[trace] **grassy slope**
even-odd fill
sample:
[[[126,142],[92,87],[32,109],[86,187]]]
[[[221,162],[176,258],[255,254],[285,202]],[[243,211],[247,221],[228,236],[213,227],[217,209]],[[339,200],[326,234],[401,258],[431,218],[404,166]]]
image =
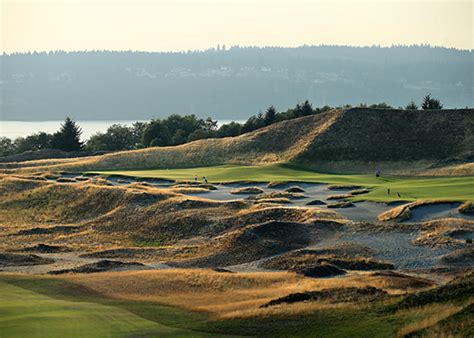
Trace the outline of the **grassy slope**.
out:
[[[29,161],[28,162],[0,164],[0,168],[16,168],[23,171],[56,170],[77,171],[119,169],[125,170],[138,168],[143,169],[168,168],[177,168],[229,164],[229,163],[248,164],[274,163],[284,161],[288,161],[307,148],[316,136],[324,131],[337,117],[339,112],[335,110],[324,114],[313,115],[274,124],[239,136],[216,139],[203,139],[176,146],[154,147],[129,151],[122,151],[99,156],[70,159]]]
[[[423,171],[435,163],[449,165],[454,157],[468,159],[474,143],[473,131],[474,127],[473,109],[455,110],[415,111],[357,108],[345,110],[333,109],[329,112],[280,122],[236,137],[200,140],[177,146],[147,148],[138,150],[124,151],[99,156],[69,159],[34,161],[0,164],[0,169],[10,169],[24,172],[39,171],[63,171],[159,169],[223,165],[228,164],[256,165],[286,162],[296,164],[303,164],[322,171],[372,173],[375,164],[387,172]],[[465,166],[460,170],[451,168],[449,172],[453,174],[472,173],[472,166]],[[436,174],[437,169],[429,171],[432,175]]]
[[[401,331],[406,333],[415,331],[444,319],[443,312],[451,315],[461,310],[465,305],[456,305],[440,303],[395,312],[388,310],[393,302],[366,304],[362,308],[356,307],[327,308],[313,311],[305,314],[289,312],[285,314],[221,320],[210,320],[207,316],[193,312],[185,311],[151,302],[105,298],[102,294],[93,294],[90,290],[73,283],[56,278],[33,276],[24,276],[2,275],[0,279],[0,334],[10,337],[32,336],[65,337],[87,336],[92,337],[130,335],[164,336],[195,337],[208,336],[207,331],[221,334],[237,334],[267,336],[299,336],[304,337],[316,335],[322,337],[390,337]],[[175,329],[157,324],[158,321],[168,326],[181,328]]]
[[[294,160],[309,161],[361,161],[366,162],[397,161],[442,160],[464,155],[472,152],[474,141],[473,133],[474,127],[473,109],[417,111],[381,109],[354,108],[344,111],[334,123],[310,143],[308,149],[299,153]]]
[[[401,193],[401,199],[410,201],[420,199],[440,199],[464,201],[469,200],[474,201],[474,180],[473,176],[457,177],[431,177],[427,178],[419,177],[397,177],[393,176],[377,178],[373,175],[360,175],[320,173],[297,167],[281,164],[271,164],[273,165],[249,166],[228,165],[209,167],[174,169],[109,171],[95,171],[94,173],[122,175],[136,177],[149,177],[178,180],[191,180],[194,175],[205,176],[211,182],[226,182],[249,181],[261,182],[282,181],[317,182],[333,184],[352,184],[375,188],[370,194],[362,195],[355,198],[361,200],[386,201],[399,200],[395,192]],[[387,188],[391,189],[392,193],[389,197],[387,194]]]
[[[144,334],[163,337],[168,336],[175,336],[192,335],[191,331],[167,327],[155,322],[145,319],[118,307],[109,306],[87,301],[76,302],[55,298],[0,281],[0,336],[9,337],[95,337],[140,335]]]
[[[170,325],[194,327],[198,329],[224,333],[254,335],[284,335],[290,333],[295,336],[303,336],[316,329],[326,336],[329,332],[340,333],[342,337],[349,333],[361,336],[367,332],[376,333],[380,336],[386,336],[393,332],[392,324],[377,320],[373,313],[360,313],[356,310],[319,313],[313,316],[296,317],[290,322],[284,318],[272,318],[219,321],[215,322],[204,322],[194,319],[192,314],[183,312],[165,313],[167,307],[153,306],[144,302],[107,300],[92,296],[77,290],[67,283],[48,278],[1,276],[0,281],[0,333],[10,337],[46,336],[51,337],[90,337],[138,335],[145,333],[149,336],[161,336],[193,337],[206,336],[203,332],[189,331],[182,329],[173,329],[153,322],[153,320],[162,319]],[[352,325],[347,326],[349,321]]]

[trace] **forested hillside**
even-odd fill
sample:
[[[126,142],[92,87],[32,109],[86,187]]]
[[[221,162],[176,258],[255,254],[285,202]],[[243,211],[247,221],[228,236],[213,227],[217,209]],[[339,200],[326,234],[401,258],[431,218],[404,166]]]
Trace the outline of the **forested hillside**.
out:
[[[317,107],[350,104],[386,102],[394,107],[403,106],[429,93],[441,100],[446,108],[473,106],[472,52],[423,46],[381,48],[371,47],[306,46],[297,48],[222,48],[203,51],[176,53],[115,52],[61,52],[0,55],[0,118],[4,120],[62,120],[66,115],[78,120],[118,119],[135,120],[167,116],[173,113],[184,114],[196,114],[201,117],[211,116],[217,119],[244,119],[271,104],[281,111],[307,99]]]

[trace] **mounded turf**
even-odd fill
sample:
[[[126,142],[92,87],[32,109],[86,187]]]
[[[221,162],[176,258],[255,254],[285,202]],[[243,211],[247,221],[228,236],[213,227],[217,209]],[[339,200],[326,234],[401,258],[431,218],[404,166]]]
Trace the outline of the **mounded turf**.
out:
[[[141,317],[119,307],[105,305],[93,302],[93,299],[80,301],[74,301],[55,298],[41,293],[0,281],[0,337],[88,337],[145,336],[173,337],[192,336],[198,337],[205,336],[189,330],[168,327]],[[55,287],[54,283],[48,287]]]
[[[376,177],[372,175],[320,173],[303,168],[285,164],[273,164],[256,166],[226,165],[206,167],[175,169],[102,171],[94,171],[88,172],[105,175],[120,175],[132,177],[169,179],[174,180],[192,180],[195,174],[200,178],[204,176],[212,183],[223,183],[244,181],[261,182],[284,181],[322,183],[348,185],[357,185],[374,189],[370,193],[357,196],[352,200],[365,200],[385,202],[399,200],[412,201],[422,199],[461,201],[474,201],[474,177],[470,176],[458,177],[409,177],[387,176]],[[387,189],[391,189],[391,194],[387,195]],[[397,192],[401,195],[398,198]]]
[[[469,309],[468,294],[455,304],[442,302],[396,311],[394,305],[398,304],[399,298],[384,302],[364,303],[354,306],[318,309],[308,313],[294,314],[290,313],[241,318],[214,320],[203,314],[181,310],[151,302],[113,299],[97,294],[79,284],[61,279],[35,276],[0,275],[0,337],[174,337],[199,337],[216,336],[220,337],[230,334],[277,337],[282,336],[306,337],[316,335],[322,337],[392,337],[402,332],[407,333],[418,331],[436,324],[447,317],[444,313],[461,315]],[[462,337],[468,330],[469,316],[456,326]]]

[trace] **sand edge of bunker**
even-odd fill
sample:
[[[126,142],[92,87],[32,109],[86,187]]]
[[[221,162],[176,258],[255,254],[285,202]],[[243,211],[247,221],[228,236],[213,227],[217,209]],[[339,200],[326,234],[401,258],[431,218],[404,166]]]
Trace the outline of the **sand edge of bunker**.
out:
[[[251,183],[263,183],[277,185],[279,183],[290,182],[294,184],[303,183],[335,185],[342,187],[356,186],[365,189],[371,189],[361,194],[354,193],[349,199],[353,201],[393,202],[401,201],[412,202],[418,200],[443,200],[453,202],[463,202],[474,201],[474,176],[462,176],[456,177],[444,176],[434,177],[412,176],[387,176],[375,177],[375,175],[359,174],[342,174],[319,172],[285,163],[256,166],[226,165],[204,167],[149,170],[135,170],[90,171],[79,173],[89,175],[120,176],[135,180],[180,181],[192,182],[194,175],[203,176],[213,184],[226,184],[243,185]]]

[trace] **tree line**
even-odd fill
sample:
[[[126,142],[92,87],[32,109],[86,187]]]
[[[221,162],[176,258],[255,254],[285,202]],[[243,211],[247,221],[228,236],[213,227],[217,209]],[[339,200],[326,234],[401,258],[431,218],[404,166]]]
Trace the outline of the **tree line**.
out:
[[[391,102],[397,106],[404,105],[413,98],[422,97],[428,89],[424,89],[430,82],[434,95],[441,95],[446,107],[471,105],[473,95],[472,82],[473,51],[464,51],[423,45],[419,46],[365,47],[335,46],[303,46],[295,48],[265,47],[241,47],[182,53],[92,51],[88,52],[57,52],[5,54],[0,55],[2,90],[2,118],[6,120],[34,120],[38,118],[37,111],[41,111],[43,120],[63,120],[67,111],[74,111],[76,120],[128,120],[131,111],[138,120],[147,121],[155,117],[164,118],[171,112],[183,115],[190,114],[224,120],[244,120],[257,107],[265,107],[269,103],[285,109],[304,99],[333,106],[349,102],[377,102],[391,96]]]
[[[52,134],[41,132],[24,137],[19,137],[14,140],[4,137],[0,137],[0,156],[5,156],[22,153],[26,151],[35,151],[47,149],[56,149],[66,151],[111,151],[130,150],[156,146],[174,146],[201,139],[231,137],[250,132],[275,123],[300,117],[323,113],[333,108],[326,106],[319,108],[315,107],[307,100],[283,112],[277,112],[274,106],[268,107],[265,112],[250,116],[245,123],[229,122],[218,127],[218,122],[209,117],[205,119],[199,118],[195,115],[187,115],[183,116],[175,114],[163,119],[154,119],[149,122],[136,122],[129,126],[118,124],[111,125],[105,132],[100,132],[93,135],[85,142],[81,141],[82,130],[78,124],[70,118],[66,118],[64,122],[56,133]],[[421,108],[425,110],[440,109],[444,106],[429,94],[422,99]],[[359,107],[394,109],[390,105],[383,103],[368,105],[360,103]],[[405,108],[399,107],[399,109],[416,110],[420,107],[412,100]],[[352,107],[346,104],[345,108]]]

